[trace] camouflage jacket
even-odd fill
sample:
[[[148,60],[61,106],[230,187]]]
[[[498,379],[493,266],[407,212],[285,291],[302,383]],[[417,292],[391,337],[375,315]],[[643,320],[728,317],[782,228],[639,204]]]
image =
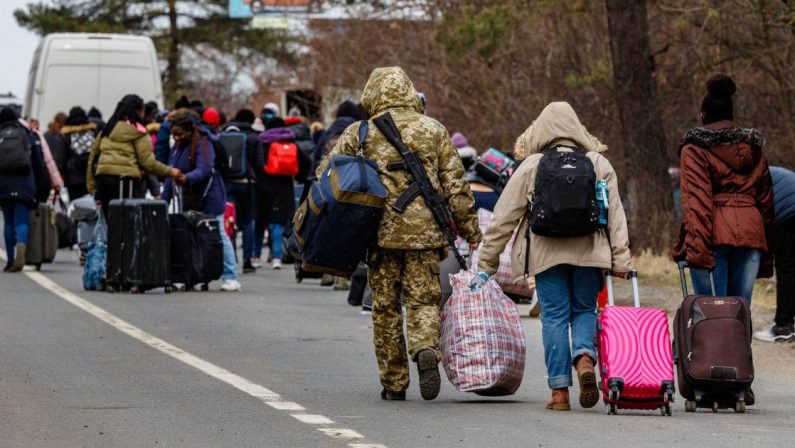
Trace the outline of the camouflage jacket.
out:
[[[412,83],[404,71],[397,67],[374,69],[362,95],[362,102],[373,117],[389,112],[394,119],[404,142],[420,159],[434,187],[445,198],[460,233],[468,242],[479,242],[482,238],[479,228],[473,198],[462,163],[453,147],[447,130],[439,122],[420,113],[421,103]],[[434,249],[446,246],[447,242],[421,195],[414,199],[401,215],[391,207],[398,198],[412,183],[411,175],[406,171],[387,171],[387,164],[403,160],[398,150],[391,145],[371,121],[365,147],[365,157],[378,164],[381,179],[387,190],[387,206],[380,225],[378,241],[380,247],[388,249]],[[356,155],[358,151],[358,134],[359,122],[347,128],[317,170],[318,177],[327,166],[331,155]]]

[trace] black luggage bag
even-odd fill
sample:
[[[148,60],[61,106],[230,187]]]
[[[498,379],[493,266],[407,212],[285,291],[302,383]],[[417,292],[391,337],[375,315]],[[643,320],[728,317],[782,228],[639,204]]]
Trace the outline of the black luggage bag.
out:
[[[106,277],[106,291],[111,292],[128,290],[134,293],[143,293],[148,290],[164,287],[166,293],[171,293],[170,266],[170,237],[167,204],[163,201],[139,199],[120,199],[111,201],[108,207],[108,253]]]
[[[680,261],[679,266],[684,300],[676,313],[674,323],[674,360],[677,366],[677,373],[680,394],[687,400],[685,406],[686,412],[694,412],[699,408],[711,408],[713,412],[728,408],[744,414],[746,397],[754,378],[754,370],[751,346],[752,327],[750,305],[743,297],[715,297],[714,281],[711,277],[713,296],[688,295],[684,270],[686,263]]]
[[[169,221],[171,236],[171,280],[173,284],[184,284],[186,290],[190,290],[196,285],[201,284],[202,291],[208,291],[210,281],[218,280],[223,275],[223,246],[218,222],[216,218],[193,211],[169,215]]]

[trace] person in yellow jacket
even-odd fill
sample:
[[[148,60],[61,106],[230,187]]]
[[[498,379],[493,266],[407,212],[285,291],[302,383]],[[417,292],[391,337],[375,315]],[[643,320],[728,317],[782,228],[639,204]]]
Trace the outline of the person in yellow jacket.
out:
[[[97,202],[107,218],[107,205],[111,200],[123,197],[133,196],[142,178],[142,171],[161,177],[171,177],[176,178],[182,175],[179,170],[156,161],[152,151],[152,141],[143,123],[144,109],[144,101],[136,95],[127,95],[118,104],[114,113],[107,123],[91,151],[86,176],[88,191],[94,194]]]
[[[608,227],[581,237],[550,237],[531,234],[528,248],[524,238],[515,238],[512,255],[512,271],[516,279],[524,278],[526,272],[536,279],[536,290],[540,301],[543,340],[549,385],[553,395],[546,408],[556,410],[570,410],[568,390],[572,385],[572,364],[576,369],[580,387],[580,405],[586,408],[593,407],[599,399],[594,368],[597,294],[601,287],[603,269],[613,269],[614,275],[626,278],[631,270],[627,224],[619,192],[617,175],[608,160],[601,153],[608,149],[588,133],[569,103],[556,102],[548,105],[516,144],[526,158],[511,178],[496,205],[492,225],[486,233],[478,265],[480,283],[496,272],[499,266],[499,257],[517,227],[520,235],[524,235],[528,223],[526,212],[534,194],[536,175],[545,149],[554,148],[558,151],[571,151],[565,147],[582,148],[593,165],[597,180],[606,180],[609,192]],[[525,254],[529,250],[529,266],[525,266]]]

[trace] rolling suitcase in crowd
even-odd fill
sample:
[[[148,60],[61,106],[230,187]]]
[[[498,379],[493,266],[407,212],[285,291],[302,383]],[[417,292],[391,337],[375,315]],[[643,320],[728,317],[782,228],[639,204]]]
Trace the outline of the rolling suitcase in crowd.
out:
[[[328,167],[312,185],[306,199],[297,210],[293,221],[297,240],[301,246],[302,268],[306,271],[319,272],[347,278],[355,271],[360,261],[364,260],[367,250],[377,238],[377,232],[386,202],[386,190],[379,178],[377,165],[363,157],[364,145],[367,133],[367,121],[362,121],[359,127],[359,156],[333,155]]]
[[[77,231],[77,242],[80,252],[80,260],[81,266],[85,264],[89,243],[94,233],[95,226],[97,225],[98,214],[94,198],[89,194],[71,202],[69,213],[69,217],[76,223]]]
[[[458,390],[485,396],[513,395],[520,386],[523,378],[526,353],[526,343],[523,330],[515,304],[500,289],[497,283],[492,278],[479,290],[473,291],[469,288],[477,273],[463,270],[451,277],[453,293],[442,311],[440,344],[442,352],[442,362],[448,378]]]
[[[36,209],[31,211],[29,219],[29,236],[26,255],[26,265],[35,266],[37,271],[41,269],[41,265],[47,263],[51,263],[55,258],[58,248],[58,234],[56,224],[56,213],[51,203],[39,203]]]
[[[609,270],[606,277],[607,285],[608,305],[598,317],[595,345],[597,349],[601,380],[600,385],[608,414],[616,414],[618,409],[661,409],[662,416],[672,415],[671,405],[675,394],[672,350],[667,315],[663,310],[654,308],[640,308],[637,274],[635,270],[631,274],[634,307],[614,306],[614,299],[611,274]]]
[[[694,412],[699,408],[711,408],[715,413],[720,409],[733,409],[738,413],[745,413],[747,395],[754,378],[754,370],[751,346],[752,326],[750,305],[743,297],[716,297],[713,274],[709,272],[713,296],[693,295],[688,294],[684,270],[687,266],[685,262],[679,262],[680,277],[684,301],[677,311],[674,322],[674,348],[680,394],[687,400],[685,408],[687,412]]]
[[[75,221],[68,217],[67,208],[63,200],[58,195],[55,200],[56,220],[56,227],[58,235],[58,248],[71,248],[77,244],[77,227]]]
[[[170,214],[169,221],[171,252],[171,263],[170,268],[172,284],[184,284],[186,292],[192,290],[193,286],[201,284],[201,291],[208,291],[210,282],[221,278],[223,271],[223,245],[218,220],[214,217],[206,215],[196,211],[189,211]],[[175,203],[179,211],[182,207],[182,189],[178,187],[175,190]]]
[[[152,289],[163,287],[166,293],[171,293],[170,266],[170,236],[168,214],[168,206],[165,201],[140,199],[118,199],[110,202],[108,206],[108,246],[106,280],[106,292],[127,291],[134,293],[143,293]],[[120,191],[125,182],[120,181]],[[129,189],[132,193],[132,184]]]

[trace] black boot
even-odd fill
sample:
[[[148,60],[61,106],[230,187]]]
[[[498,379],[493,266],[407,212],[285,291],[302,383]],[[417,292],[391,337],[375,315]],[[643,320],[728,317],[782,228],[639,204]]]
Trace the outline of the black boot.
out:
[[[391,391],[386,389],[382,389],[381,396],[382,400],[391,401],[405,401],[406,397],[406,393],[405,390],[401,391]]]
[[[246,274],[254,273],[256,272],[256,268],[252,265],[252,263],[250,259],[246,259],[245,261],[244,259],[243,269],[243,273]]]
[[[438,361],[435,354],[429,349],[424,349],[417,354],[417,363],[419,375],[419,385],[422,398],[426,400],[432,400],[436,398],[440,392],[441,380],[438,367]]]

